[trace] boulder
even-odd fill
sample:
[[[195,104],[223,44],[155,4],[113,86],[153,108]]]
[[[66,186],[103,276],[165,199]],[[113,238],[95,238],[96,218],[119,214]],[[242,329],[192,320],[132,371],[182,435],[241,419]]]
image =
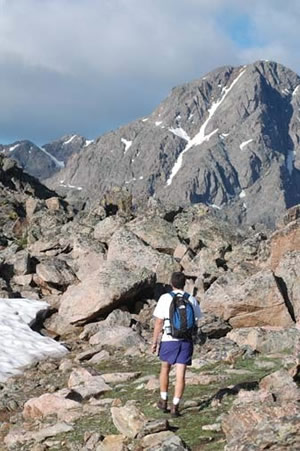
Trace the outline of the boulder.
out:
[[[61,393],[58,392],[53,394],[47,393],[44,394],[39,397],[33,398],[27,401],[24,405],[23,416],[26,420],[30,419],[46,417],[46,416],[54,414],[59,416],[69,409],[76,409],[80,408],[80,403],[67,398]]]
[[[113,234],[120,228],[124,225],[125,221],[126,220],[122,217],[118,216],[109,216],[96,224],[93,235],[95,240],[99,240],[99,241],[104,243],[108,243]]]
[[[145,416],[132,402],[128,401],[125,406],[121,407],[112,407],[111,409],[112,419],[115,426],[120,433],[126,436],[131,438],[135,438],[142,429],[147,421]]]
[[[83,368],[78,368],[73,370],[69,378],[68,383],[68,387],[80,395],[84,399],[88,399],[93,396],[97,396],[111,390],[111,388],[105,383],[104,379],[100,376],[94,376],[87,371]]]
[[[95,335],[98,331],[103,330],[103,326],[108,327],[122,326],[127,327],[131,327],[133,320],[133,316],[127,310],[123,310],[116,308],[107,316],[105,320],[103,320],[85,325],[83,331],[80,335],[80,339],[85,339],[89,338],[93,335]]]
[[[125,446],[128,439],[124,436],[126,435],[107,435],[96,448],[96,451],[127,451],[129,447]]]
[[[171,431],[162,431],[157,433],[148,435],[143,438],[140,442],[142,446],[144,451],[186,451],[190,449],[183,441],[178,435]]]
[[[150,217],[140,217],[128,223],[127,228],[137,236],[143,241],[152,247],[160,252],[166,253],[172,255],[180,243],[175,226],[169,222],[158,216],[154,216]]]
[[[173,256],[176,260],[181,261],[185,255],[190,250],[188,246],[186,244],[182,243],[181,243],[177,245],[174,251]]]
[[[28,252],[26,251],[20,251],[15,254],[13,261],[11,262],[14,266],[14,272],[16,276],[27,275],[30,271],[30,256]]]
[[[44,321],[44,326],[47,330],[49,332],[57,336],[65,336],[73,334],[75,332],[77,332],[77,328],[68,321],[63,317],[57,313],[55,313],[52,315]],[[59,308],[59,302],[58,302],[55,307],[55,308]]]
[[[108,313],[120,305],[125,302],[133,302],[136,297],[145,289],[153,286],[155,282],[155,274],[141,266],[134,269],[128,267],[125,263],[117,261],[112,263],[111,261],[104,264],[100,270],[94,272],[87,277],[77,286],[70,286],[62,296],[59,314],[71,323],[84,323],[102,314]]]
[[[128,192],[126,188],[121,188],[117,186],[113,186],[109,191],[107,191],[104,195],[101,201],[101,205],[105,208],[106,213],[109,215],[118,213],[122,216],[126,216],[130,217],[132,208],[132,194]]]
[[[73,427],[65,422],[61,422],[54,425],[43,428],[37,431],[29,431],[17,429],[12,429],[6,436],[4,440],[5,445],[7,445],[10,449],[15,446],[19,443],[25,443],[28,441],[34,440],[36,442],[41,442],[47,438],[56,436],[56,435],[65,433],[73,431]],[[32,447],[29,449],[38,449]],[[41,449],[45,448],[40,448]]]
[[[107,259],[109,261],[121,261],[132,267],[145,268],[156,273],[157,281],[161,283],[169,283],[171,273],[174,271],[180,271],[180,266],[171,255],[161,253],[147,245],[133,233],[124,227],[116,232],[112,237],[109,244]]]
[[[35,213],[44,207],[44,201],[42,201],[36,198],[30,197],[25,201],[26,216],[28,220],[31,220],[34,214]]]
[[[60,210],[61,206],[61,202],[59,198],[57,197],[52,197],[45,200],[46,207],[47,205],[48,210],[55,211],[56,211]]]
[[[295,450],[300,448],[300,414],[298,406],[294,403],[288,403],[280,405],[266,403],[264,404],[253,404],[238,406],[234,406],[224,418],[222,424],[222,428],[225,433],[227,441],[226,451],[245,451],[250,449],[261,450],[266,449],[287,450]]]
[[[191,259],[187,258],[188,254],[185,255],[185,256],[180,262],[184,269],[185,275],[192,277],[199,277],[205,279],[205,278],[214,277],[215,279],[224,273],[224,270],[220,264],[218,263],[221,262],[220,255],[211,249],[207,248],[204,248],[199,251],[197,255]]]
[[[125,326],[123,327],[128,327],[130,326],[132,321],[131,314],[127,311],[125,311],[120,309],[116,309],[111,312],[103,322],[106,326],[110,326],[112,327],[116,325]]]
[[[240,346],[249,346],[254,350],[266,354],[284,352],[292,353],[296,344],[300,339],[300,330],[293,328],[284,329],[268,328],[241,328],[239,329],[235,329],[228,333],[227,337],[236,343]]]
[[[263,270],[244,280],[242,275],[238,273],[228,273],[215,281],[205,293],[201,305],[203,311],[215,314],[220,317],[229,322],[233,328],[244,327],[275,326],[289,327],[295,323],[289,313],[272,271],[268,270]]]
[[[17,275],[13,277],[13,281],[18,285],[23,286],[30,286],[33,280],[33,275],[31,274],[28,274],[24,275]]]
[[[113,327],[103,325],[96,334],[91,337],[89,341],[90,345],[109,345],[115,347],[127,348],[131,347],[140,348],[140,347],[145,348],[145,340],[136,332],[129,327],[119,326],[117,325]]]
[[[72,254],[71,254],[74,262],[73,266],[72,266],[76,275],[80,281],[84,280],[88,276],[95,271],[99,270],[102,266],[106,258],[106,250],[105,245],[94,240],[80,235],[74,238],[72,246],[73,246]]]
[[[226,322],[212,314],[207,313],[198,322],[198,330],[199,340],[205,339],[205,337],[217,339],[226,336],[233,328]]]
[[[71,267],[63,260],[56,258],[50,258],[36,265],[36,272],[38,279],[36,277],[34,281],[40,280],[41,285],[46,285],[49,289],[53,286],[63,289],[77,281],[76,275],[74,273]]]
[[[297,386],[292,377],[287,370],[282,369],[270,374],[262,379],[259,385],[261,389],[271,392],[275,397],[276,401],[285,403],[289,401],[300,401],[300,391]]]
[[[103,380],[107,383],[118,384],[127,382],[132,381],[136,379],[140,376],[140,372],[123,372],[121,373],[106,373],[102,375]]]
[[[285,254],[290,251],[300,251],[300,218],[287,224],[284,228],[277,230],[273,233],[269,239],[270,252],[270,256],[268,264],[274,272],[275,271],[280,261]]]

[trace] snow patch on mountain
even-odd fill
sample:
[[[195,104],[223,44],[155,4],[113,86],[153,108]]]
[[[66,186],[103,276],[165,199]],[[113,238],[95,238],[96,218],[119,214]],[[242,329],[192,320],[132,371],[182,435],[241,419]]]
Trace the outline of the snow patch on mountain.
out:
[[[83,189],[81,186],[77,186],[69,184],[64,184],[63,181],[61,181],[60,186],[67,188],[79,190],[79,191]]]
[[[229,137],[229,133],[221,133],[220,136],[221,139],[225,139],[228,135]]]
[[[184,130],[180,127],[178,128],[169,128],[169,131],[175,135],[189,142],[190,141],[190,137],[188,135],[185,130]]]
[[[292,150],[288,150],[286,160],[286,166],[289,173],[291,175],[293,171],[294,165],[295,156],[295,152]]]
[[[228,94],[241,77],[245,72],[243,69],[229,87],[222,87],[222,94],[220,99],[212,104],[210,109],[208,110],[209,114],[208,117],[202,125],[198,133],[194,137],[194,138],[190,140],[184,150],[180,154],[171,171],[171,173],[166,183],[167,186],[170,186],[174,177],[180,169],[182,165],[183,156],[188,150],[194,146],[200,145],[204,142],[209,140],[218,130],[217,128],[209,134],[205,136],[205,131],[206,127],[213,116]]]
[[[12,152],[21,145],[20,144],[19,142],[18,144],[16,144],[12,146],[8,149],[11,153]]]
[[[64,162],[57,159],[46,150],[42,147],[38,147],[38,149],[42,151],[44,153],[53,161],[54,161],[55,165],[59,168],[64,168],[65,166]]]
[[[121,138],[121,142],[125,145],[124,154],[128,151],[132,144],[132,141],[128,140],[124,139],[126,138]]]
[[[72,136],[70,137],[72,138],[70,138],[66,141],[62,144],[64,145],[67,145],[71,143],[77,136],[76,134]]]
[[[253,139],[249,139],[249,140],[242,142],[239,147],[240,147],[241,150],[243,150],[243,148],[253,141]]]

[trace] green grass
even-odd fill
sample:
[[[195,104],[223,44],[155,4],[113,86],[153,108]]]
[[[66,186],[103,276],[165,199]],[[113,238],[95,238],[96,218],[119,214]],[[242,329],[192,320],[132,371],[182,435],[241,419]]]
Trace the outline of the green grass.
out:
[[[157,409],[155,405],[159,395],[159,390],[151,391],[144,387],[139,389],[140,384],[135,381],[117,385],[111,384],[112,390],[102,397],[120,399],[122,406],[129,400],[136,400],[136,406],[150,419],[168,418],[169,422],[176,430],[176,434],[180,436],[193,451],[216,451],[223,450],[226,443],[224,432],[202,430],[203,425],[221,423],[221,416],[229,411],[235,398],[234,396],[225,396],[220,404],[214,407],[208,401],[219,389],[247,381],[257,381],[283,366],[280,358],[269,359],[259,355],[254,358],[239,358],[234,365],[234,369],[247,370],[248,374],[231,374],[225,372],[229,367],[227,363],[221,362],[207,365],[199,369],[191,369],[196,375],[201,373],[227,376],[221,383],[212,383],[208,385],[187,385],[184,394],[184,401],[192,400],[197,401],[197,407],[184,408],[184,402],[181,408],[182,416],[175,419]],[[142,357],[130,356],[125,356],[120,352],[115,352],[110,360],[93,366],[101,374],[113,372],[140,372],[140,377],[148,375],[159,375],[160,364],[157,358],[153,356]],[[110,407],[107,407],[106,411],[88,415],[77,420],[74,426],[74,431],[58,436],[53,440],[64,440],[68,442],[72,442],[78,446],[84,446],[84,435],[86,431],[99,433],[103,435],[119,434],[113,423],[110,412]],[[269,361],[275,364],[273,368],[258,368],[255,363],[259,361]],[[172,396],[174,377],[171,377],[170,396]],[[85,366],[92,366],[86,362]]]

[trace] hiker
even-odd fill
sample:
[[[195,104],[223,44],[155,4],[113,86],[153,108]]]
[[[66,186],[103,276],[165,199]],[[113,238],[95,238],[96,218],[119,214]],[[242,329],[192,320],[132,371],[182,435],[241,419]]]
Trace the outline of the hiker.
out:
[[[186,279],[185,275],[181,272],[174,272],[171,277],[171,281],[172,291],[162,295],[159,299],[153,314],[156,318],[154,328],[151,352],[156,353],[159,341],[160,333],[163,332],[159,348],[159,356],[161,361],[160,382],[160,399],[157,404],[157,407],[165,412],[169,412],[168,407],[168,399],[169,373],[172,365],[176,364],[176,379],[174,396],[170,411],[172,416],[176,417],[180,415],[179,410],[179,404],[183,394],[185,386],[185,378],[186,366],[192,363],[193,346],[192,335],[187,333],[185,338],[174,338],[171,334],[172,325],[170,319],[170,307],[174,297],[181,299],[184,297],[187,303],[192,304],[192,309],[189,308],[194,316],[194,326],[202,315],[199,304],[194,297],[183,291]]]

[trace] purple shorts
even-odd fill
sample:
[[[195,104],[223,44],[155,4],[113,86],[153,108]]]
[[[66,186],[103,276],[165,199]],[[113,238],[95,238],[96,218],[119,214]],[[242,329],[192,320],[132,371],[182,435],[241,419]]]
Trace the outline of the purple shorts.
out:
[[[186,340],[181,340],[179,341],[165,341],[161,342],[160,346],[159,355],[161,361],[167,362],[170,364],[180,363],[182,364],[191,365],[192,361],[193,345],[192,341]]]

